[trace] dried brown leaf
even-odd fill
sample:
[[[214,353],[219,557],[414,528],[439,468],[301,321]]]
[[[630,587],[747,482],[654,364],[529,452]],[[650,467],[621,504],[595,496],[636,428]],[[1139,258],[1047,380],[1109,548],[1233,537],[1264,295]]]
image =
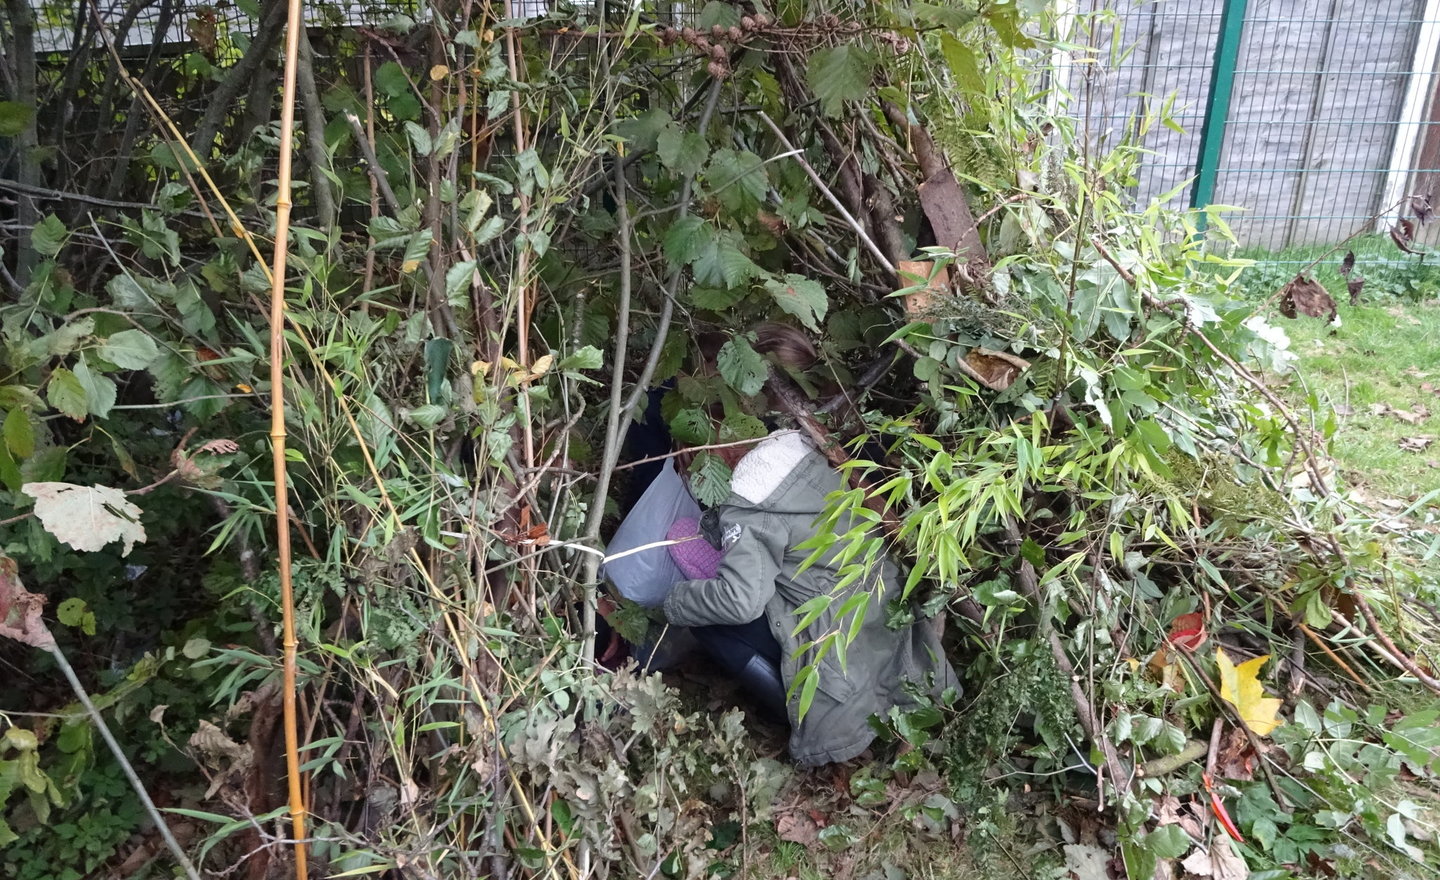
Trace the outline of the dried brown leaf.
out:
[[[40,616],[46,597],[26,591],[18,577],[18,567],[15,561],[7,557],[0,557],[0,637],[8,638],[38,648],[49,649],[55,646],[55,640]]]
[[[1342,276],[1348,276],[1354,268],[1356,261],[1356,257],[1352,249],[1346,253],[1338,270]]]
[[[1248,866],[1242,857],[1231,848],[1229,839],[1223,836],[1215,836],[1208,850],[1197,848],[1181,862],[1181,868],[1193,876],[1217,880],[1245,880],[1251,875]]]
[[[1390,229],[1390,236],[1400,250],[1408,254],[1424,254],[1424,250],[1418,250],[1413,247],[1414,241],[1415,223],[1407,218],[1402,218]]]
[[[1400,450],[1408,452],[1421,452],[1427,449],[1434,443],[1435,439],[1434,435],[1419,435],[1401,438],[1398,443]]]
[[[1009,388],[1024,370],[1030,367],[1030,362],[1008,353],[977,348],[972,350],[966,355],[965,360],[974,372],[974,376],[980,383],[993,390],[1003,391]]]
[[[1428,224],[1433,216],[1433,207],[1429,193],[1418,193],[1411,196],[1410,205],[1412,210],[1415,214],[1417,221],[1422,225]]]
[[[819,825],[809,816],[799,809],[782,815],[777,819],[776,826],[777,835],[783,840],[800,844],[810,848],[818,844]]]
[[[1356,275],[1347,280],[1347,287],[1350,305],[1357,306],[1365,284],[1365,280],[1361,275]]]
[[[1335,302],[1326,289],[1313,279],[1298,275],[1283,288],[1279,311],[1286,317],[1294,319],[1299,314],[1333,320],[1337,309]]]

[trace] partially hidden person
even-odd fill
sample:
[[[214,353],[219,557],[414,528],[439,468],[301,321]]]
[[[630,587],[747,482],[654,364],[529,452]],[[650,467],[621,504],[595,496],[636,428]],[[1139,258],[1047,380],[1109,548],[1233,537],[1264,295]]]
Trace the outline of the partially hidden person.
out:
[[[702,540],[677,544],[672,553],[687,579],[676,584],[662,605],[664,616],[673,625],[691,627],[695,638],[754,701],[790,725],[789,754],[800,766],[845,762],[860,755],[876,736],[867,719],[913,703],[907,683],[936,697],[959,684],[932,627],[921,621],[895,630],[886,625],[888,606],[903,595],[894,563],[884,556],[864,575],[840,589],[842,539],[801,572],[812,550],[799,547],[825,527],[846,535],[856,523],[847,513],[827,524],[823,518],[827,496],[842,488],[842,477],[799,431],[780,431],[747,450],[721,450],[734,469],[728,498],[703,514],[697,528]],[[861,625],[846,650],[843,669],[836,650],[827,651],[817,664],[818,686],[802,718],[796,680],[815,655],[813,643],[834,632],[849,633],[853,618],[838,615],[846,600],[861,591],[871,592]],[[827,609],[797,633],[802,603],[826,594],[833,597]],[[672,540],[697,527],[693,521],[672,527]]]

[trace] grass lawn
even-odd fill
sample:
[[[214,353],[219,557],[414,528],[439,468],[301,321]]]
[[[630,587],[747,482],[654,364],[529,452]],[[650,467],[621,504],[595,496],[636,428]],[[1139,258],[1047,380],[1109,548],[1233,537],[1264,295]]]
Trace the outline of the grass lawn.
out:
[[[1440,298],[1416,302],[1387,298],[1378,302],[1339,306],[1341,326],[1336,330],[1319,319],[1303,317],[1283,324],[1300,359],[1298,377],[1291,385],[1292,397],[1302,400],[1306,391],[1316,394],[1322,408],[1335,412],[1339,428],[1330,445],[1347,486],[1364,489],[1371,496],[1410,500],[1440,487]]]

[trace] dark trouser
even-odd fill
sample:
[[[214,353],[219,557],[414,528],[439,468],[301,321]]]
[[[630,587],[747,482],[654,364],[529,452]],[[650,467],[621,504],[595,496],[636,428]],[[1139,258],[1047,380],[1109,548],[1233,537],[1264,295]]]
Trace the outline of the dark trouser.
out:
[[[773,720],[784,723],[787,719],[785,689],[780,671],[781,649],[770,631],[767,617],[762,617],[744,625],[720,625],[692,628],[692,634],[729,677],[738,682],[742,691]]]

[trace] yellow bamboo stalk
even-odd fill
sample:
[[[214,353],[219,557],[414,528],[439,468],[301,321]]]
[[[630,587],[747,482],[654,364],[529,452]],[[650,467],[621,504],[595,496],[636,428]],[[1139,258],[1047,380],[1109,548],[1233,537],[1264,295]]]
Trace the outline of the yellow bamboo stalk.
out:
[[[283,356],[284,352],[284,310],[288,233],[292,203],[292,146],[299,43],[303,0],[289,0],[285,40],[275,232],[271,284],[270,339],[272,410],[271,430],[275,495],[277,550],[281,596],[283,639],[283,724],[296,879],[308,879],[305,812],[300,775],[296,702],[297,646],[295,631],[286,460],[286,441]]]

